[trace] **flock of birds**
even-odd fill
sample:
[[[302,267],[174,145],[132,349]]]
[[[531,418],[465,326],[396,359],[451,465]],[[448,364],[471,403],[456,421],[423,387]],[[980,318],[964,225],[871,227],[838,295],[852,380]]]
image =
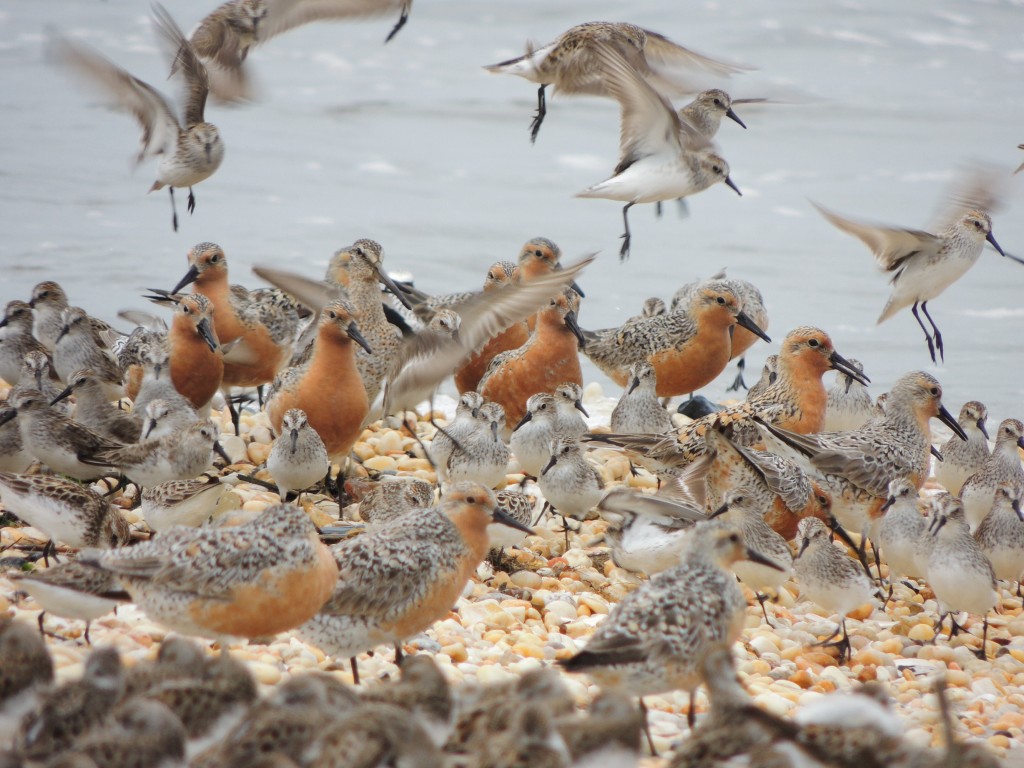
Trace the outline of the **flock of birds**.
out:
[[[947,715],[945,747],[938,751],[911,746],[878,700],[859,694],[821,719],[781,720],[756,707],[738,681],[729,649],[745,627],[747,602],[737,578],[756,594],[768,624],[767,595],[794,577],[804,597],[837,617],[836,631],[819,644],[836,646],[840,665],[851,655],[845,615],[874,599],[887,603],[927,584],[956,635],[963,612],[983,619],[978,658],[989,652],[988,615],[1002,600],[997,579],[1018,583],[1024,570],[1024,423],[1003,419],[990,453],[984,405],[968,401],[957,419],[944,407],[941,384],[926,371],[908,372],[875,400],[862,365],[839,354],[825,331],[805,325],[789,331],[743,402],[676,417],[661,399],[697,393],[758,340],[769,342],[765,304],[756,286],[721,274],[681,287],[669,304],[655,298],[619,327],[589,332],[579,326],[580,279],[594,255],[563,265],[557,244],[536,237],[523,244],[516,260],[493,263],[480,291],[433,297],[388,276],[380,243],[364,238],[336,252],[322,281],[270,266],[254,270],[276,288],[250,289],[230,283],[225,250],[206,241],[188,250],[188,271],[175,287],[148,294],[172,319],[125,311],[126,334],[74,307],[56,281],[37,284],[28,301],[10,300],[0,323],[0,377],[12,387],[0,409],[0,495],[5,509],[52,540],[40,554],[48,560],[58,542],[80,554],[51,567],[11,575],[47,612],[91,622],[127,600],[176,633],[219,640],[224,655],[212,660],[181,639],[166,640],[154,665],[126,671],[110,648],[93,652],[81,681],[50,689],[53,666],[42,640],[12,619],[0,623],[0,720],[7,728],[8,763],[80,767],[183,764],[220,766],[441,765],[444,760],[467,765],[574,765],[611,756],[608,737],[636,763],[644,718],[623,698],[707,686],[712,709],[670,759],[673,766],[710,765],[753,750],[781,765],[986,765],[993,758],[957,740]],[[326,675],[297,676],[260,702],[248,671],[225,652],[231,638],[261,639],[289,630],[338,659],[348,658],[358,684],[358,655],[392,644],[400,661],[403,644],[447,615],[490,550],[517,546],[538,523],[531,481],[563,523],[568,550],[575,520],[606,519],[605,542],[616,565],[651,577],[618,604],[580,652],[558,663],[568,671],[587,674],[607,692],[585,716],[575,713],[551,669],[504,688],[457,696],[428,658],[405,659],[402,680],[356,693]],[[580,194],[625,202],[623,258],[630,252],[628,209],[635,204],[681,199],[730,179],[728,165],[711,142],[723,116],[740,122],[725,91],[707,90],[679,112],[667,101],[696,73],[727,75],[737,68],[685,50],[658,34],[627,24],[590,22],[493,69],[540,84],[534,139],[546,114],[545,89],[608,96],[622,106],[621,157],[612,177]],[[203,114],[208,94],[236,100],[251,92],[244,64],[251,47],[308,20],[399,10],[404,25],[411,3],[232,0],[214,11],[188,39],[163,7],[154,5],[156,27],[189,91],[182,121],[162,95],[79,42],[54,37],[53,54],[104,86],[144,125],[141,158],[161,155],[154,189],[192,188],[218,170],[225,146]],[[879,322],[911,305],[934,359],[945,350],[926,306],[976,262],[991,234],[1000,175],[988,168],[959,183],[945,226],[934,232],[867,226],[821,210],[834,225],[864,241],[893,278],[893,292]],[[383,417],[409,430],[435,469],[441,495],[425,480],[385,476],[358,501],[363,524],[318,528],[289,496],[316,488],[344,495],[343,472],[367,426]],[[208,523],[227,484],[208,471],[217,457],[235,465],[209,416],[221,398],[240,437],[237,389],[253,389],[277,436],[265,462],[281,503],[227,526]],[[581,352],[624,389],[606,430],[593,430],[583,418]],[[631,470],[658,476],[658,494],[608,488],[586,454],[590,447],[609,447],[629,455]],[[454,419],[431,430],[410,415],[451,375],[461,396]],[[113,477],[141,509],[147,541],[91,483]],[[955,434],[937,450],[928,425],[939,418]],[[943,494],[921,498],[934,456]],[[521,487],[503,487],[511,470],[522,474]]]

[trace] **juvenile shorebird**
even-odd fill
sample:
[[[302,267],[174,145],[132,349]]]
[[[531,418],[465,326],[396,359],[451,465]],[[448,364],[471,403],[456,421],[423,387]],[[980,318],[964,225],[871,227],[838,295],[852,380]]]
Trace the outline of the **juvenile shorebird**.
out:
[[[354,343],[367,351],[371,350],[355,322],[351,305],[339,300],[327,306],[322,313],[312,358],[303,368],[292,367],[283,372],[275,383],[275,391],[268,396],[266,409],[276,432],[281,433],[284,413],[293,408],[299,408],[306,413],[308,422],[322,439],[332,460],[344,461],[361,432],[363,421],[369,410],[366,389],[357,369]]]
[[[699,89],[698,81],[719,77],[724,77],[743,70],[737,66],[713,59],[678,45],[659,34],[627,23],[611,22],[588,22],[570,28],[550,44],[536,49],[529,44],[526,55],[485,67],[489,72],[516,75],[539,85],[537,113],[531,124],[531,141],[535,141],[546,112],[545,88],[549,87],[567,94],[583,94],[615,97],[606,79],[608,65],[598,51],[600,45],[610,46],[659,91],[674,93],[693,93]]]
[[[0,495],[7,510],[52,539],[77,549],[86,547],[105,548],[126,545],[130,539],[130,526],[119,511],[104,498],[87,486],[58,477],[45,475],[23,475],[0,473]]]
[[[164,399],[156,399],[149,402],[145,408],[145,417],[142,421],[141,437],[142,441],[156,440],[173,433],[183,431],[193,424],[201,420],[198,415],[184,398],[176,406],[172,406],[172,402]]]
[[[432,460],[442,478],[446,475],[448,459],[462,439],[476,431],[479,426],[479,409],[484,403],[484,399],[478,392],[468,392],[461,394],[456,409],[454,419],[443,428],[436,431],[431,441],[429,453]]]
[[[749,389],[747,393],[748,400],[756,397],[763,393],[767,387],[774,383],[778,375],[778,355],[768,355],[765,361],[760,377]]]
[[[195,418],[199,418],[194,405],[175,388],[170,375],[169,351],[161,344],[147,349],[141,353],[140,364],[142,372],[137,393],[133,401],[132,413],[145,424],[148,405],[154,400],[162,400],[174,414],[184,413],[189,414]]]
[[[88,462],[98,451],[119,446],[84,426],[71,420],[49,405],[45,398],[37,390],[26,390],[17,394],[9,403],[12,409],[4,419],[16,418],[23,447],[34,457],[45,464],[53,471],[81,480],[95,479],[109,472],[109,466],[96,465]]]
[[[493,492],[478,483],[459,483],[450,488],[438,507],[410,512],[378,530],[339,543],[331,549],[341,571],[331,596],[315,616],[300,627],[297,634],[332,655],[352,658],[353,676],[358,679],[355,655],[384,644],[395,644],[400,657],[398,644],[424,630],[449,611],[488,550],[487,524],[495,521],[531,532],[529,528],[511,520],[497,509]]]
[[[361,697],[364,702],[389,704],[402,709],[411,714],[413,719],[422,726],[436,747],[443,747],[454,726],[456,703],[452,690],[438,664],[428,655],[406,656],[399,665],[401,675],[398,680],[366,690]]]
[[[186,732],[179,718],[163,703],[149,698],[129,701],[115,709],[104,722],[93,727],[74,743],[69,750],[63,753],[61,759],[67,761],[84,760],[81,764],[72,762],[68,765],[81,766],[102,764],[111,768],[127,768],[133,765],[166,765],[183,764],[185,759]]]
[[[179,527],[134,547],[81,556],[83,563],[113,573],[139,606],[153,620],[183,634],[221,639],[232,637],[254,638],[272,635],[296,627],[314,615],[334,589],[338,571],[329,550],[319,540],[316,528],[304,511],[292,505],[282,504],[272,506],[249,522],[236,527],[187,529]]]
[[[689,304],[665,315],[644,319],[629,326],[584,333],[587,342],[583,353],[619,386],[625,386],[628,380],[628,369],[633,363],[647,361],[656,370],[657,396],[668,397],[691,393],[706,385],[722,372],[730,359],[732,346],[731,331],[737,325],[747,328],[767,341],[771,339],[746,315],[737,296],[725,281],[709,281],[695,291]]]
[[[74,560],[42,570],[12,573],[8,575],[20,590],[30,595],[42,609],[38,619],[40,632],[44,633],[44,617],[47,612],[62,617],[85,621],[84,640],[90,645],[89,630],[92,621],[114,610],[121,601],[112,595],[122,590],[113,575],[82,565]]]
[[[618,487],[603,496],[597,506],[598,514],[610,523],[604,535],[614,564],[630,571],[653,575],[678,565],[688,544],[688,537],[696,522],[706,520],[707,516],[696,504],[681,500],[647,495]]]
[[[143,488],[139,510],[150,529],[160,532],[175,526],[197,527],[207,522],[217,508],[224,494],[228,492],[229,486],[221,482],[219,477],[211,475],[194,479],[174,480]]]
[[[879,266],[892,274],[893,291],[877,322],[882,323],[905,307],[911,306],[914,316],[925,335],[932,361],[936,362],[936,352],[944,358],[943,342],[939,330],[927,310],[927,304],[964,275],[978,261],[986,240],[1002,255],[1020,263],[1024,261],[1004,252],[993,236],[990,212],[996,207],[1000,180],[995,171],[989,172],[980,168],[958,181],[943,227],[934,234],[917,230],[867,224],[844,218],[815,204],[820,213],[837,228],[858,238],[870,248]],[[918,313],[919,306],[931,325],[931,331],[925,326]]]
[[[722,119],[727,117],[746,130],[746,125],[735,111],[732,105],[764,101],[760,99],[734,99],[724,90],[716,88],[700,91],[693,100],[679,110],[680,118],[690,123],[700,134],[709,139],[714,138],[720,128]]]
[[[971,534],[965,518],[963,505],[954,497],[931,522],[929,532],[935,542],[928,559],[927,580],[935,595],[942,613],[935,627],[940,630],[946,616],[950,617],[950,639],[964,628],[957,624],[953,613],[963,611],[984,617],[981,649],[973,651],[980,660],[986,657],[988,613],[999,601],[998,585],[993,567],[979,544]]]
[[[195,478],[212,465],[214,451],[229,464],[230,459],[218,441],[218,431],[212,423],[199,421],[180,431],[132,445],[96,451],[84,461],[98,466],[116,467],[135,484],[144,488],[175,480],[185,480]]]
[[[36,338],[51,354],[63,327],[62,313],[69,305],[65,291],[58,283],[51,281],[44,281],[34,287],[29,304],[33,311],[33,333]]]
[[[862,381],[846,373],[837,370],[834,381],[827,393],[827,401],[823,431],[833,432],[838,431],[850,431],[858,429],[871,419],[879,416],[883,413],[876,405],[867,388]],[[863,364],[851,357],[846,362],[859,373],[863,375]]]
[[[14,300],[6,305],[4,316],[0,321],[0,379],[13,386],[20,382],[22,366],[26,355],[33,351],[48,356],[47,349],[32,335],[33,319],[31,307],[25,302]]]
[[[55,395],[50,402],[51,407],[74,393],[75,399],[74,420],[102,436],[119,443],[133,443],[141,438],[141,425],[128,413],[111,404],[107,397],[103,383],[97,374],[90,369],[80,369],[73,372],[67,379],[67,388]]]
[[[1018,488],[1024,488],[1024,470],[1018,449],[1024,447],[1024,423],[1015,419],[1006,419],[999,426],[996,436],[996,444],[992,453],[977,472],[968,477],[960,489],[960,496],[963,502],[965,518],[972,531],[978,527],[991,508],[996,489],[1003,483],[1009,483]]]
[[[857,563],[834,545],[827,527],[818,518],[806,518],[798,525],[799,552],[793,564],[794,571],[803,596],[831,613],[839,614],[839,623],[835,631],[818,644],[838,647],[840,664],[850,657],[851,648],[845,622],[847,613],[870,601],[877,590],[875,586]],[[839,634],[839,641],[830,643]]]
[[[557,386],[553,393],[556,406],[556,429],[559,433],[573,437],[579,437],[586,433],[589,429],[581,415],[586,417],[590,416],[582,404],[582,386],[574,382],[567,382]]]
[[[537,498],[527,493],[517,490],[503,489],[496,492],[497,506],[507,516],[523,526],[530,526],[535,516]],[[493,523],[488,526],[488,536],[492,552],[496,549],[502,549],[516,545],[526,537],[526,532],[520,528],[512,528],[501,523]]]
[[[749,487],[739,486],[725,494],[720,507],[710,514],[710,518],[721,516],[740,530],[747,545],[774,562],[776,567],[768,567],[758,563],[741,560],[733,564],[732,570],[741,581],[753,590],[762,608],[766,622],[771,626],[766,610],[765,603],[768,598],[764,589],[778,589],[791,577],[793,568],[792,554],[786,540],[765,522],[765,510],[758,505],[756,495]]]
[[[538,477],[538,485],[546,501],[562,518],[565,534],[566,549],[568,549],[568,537],[569,527],[566,517],[581,520],[598,504],[604,492],[604,482],[599,472],[586,458],[578,440],[570,436],[556,433],[550,448],[550,458]]]
[[[429,508],[434,503],[434,488],[430,483],[417,478],[397,476],[383,479],[379,482],[359,500],[359,518],[368,523],[386,523],[411,511]]]
[[[504,482],[511,453],[499,432],[505,423],[504,410],[500,404],[486,401],[478,410],[477,427],[472,431],[460,437],[457,444],[447,460],[446,477],[448,482],[474,481],[492,488]]]
[[[630,366],[630,379],[625,391],[613,410],[611,415],[610,426],[612,431],[618,433],[661,433],[672,429],[672,421],[668,412],[661,404],[656,395],[656,373],[654,367],[645,361],[636,363]]]
[[[143,129],[142,143],[136,163],[157,155],[161,156],[155,181],[149,192],[168,187],[172,204],[172,226],[177,231],[178,222],[174,198],[174,187],[189,187],[188,209],[191,214],[195,207],[195,198],[192,187],[210,177],[220,166],[225,150],[217,127],[204,120],[204,109],[209,87],[207,72],[194,50],[167,11],[155,2],[153,9],[157,31],[172,58],[175,70],[181,69],[187,86],[187,93],[181,122],[177,117],[171,104],[163,95],[87,46],[61,36],[52,40],[52,51],[59,61],[82,73],[116,100],[121,108],[131,112]]]
[[[582,373],[579,362],[578,345],[585,342],[576,320],[580,297],[570,288],[550,300],[548,308],[538,314],[536,328],[526,343],[520,348],[502,353],[493,358],[477,389],[488,400],[498,402],[505,410],[508,429],[513,427],[525,416],[527,399],[538,392],[554,392],[556,387],[566,382],[582,385]]]
[[[27,352],[24,358],[18,383],[12,387],[8,395],[8,400],[18,392],[27,389],[35,389],[42,393],[53,406],[53,401],[62,391],[62,383],[54,371],[50,358],[44,353],[38,350]],[[62,406],[57,409],[66,415],[70,414],[70,408]]]
[[[5,615],[0,618],[0,739],[4,745],[10,745],[19,729],[22,717],[34,707],[41,693],[51,685],[54,673],[52,659],[42,636],[28,624]]]
[[[3,402],[0,406],[0,471],[18,473],[24,472],[32,465],[35,460],[34,456],[25,448],[22,441],[19,423],[15,420],[16,410]]]
[[[617,689],[625,694],[641,696],[680,689],[692,693],[700,683],[699,663],[710,647],[734,642],[742,631],[747,605],[733,575],[726,570],[739,560],[748,559],[772,567],[778,566],[747,546],[739,530],[725,523],[712,521],[695,527],[680,564],[655,576],[625,597],[597,629],[581,652],[559,664],[569,671],[588,673],[602,688]]]
[[[619,257],[624,260],[629,257],[631,238],[627,212],[635,204],[683,198],[703,191],[721,181],[742,197],[741,191],[729,176],[729,164],[714,151],[714,146],[691,125],[683,121],[664,96],[650,86],[619,51],[604,43],[594,45],[594,55],[600,62],[604,83],[610,95],[621,104],[620,158],[610,178],[579,193],[576,197],[609,199],[625,202],[623,210],[624,233]]]
[[[894,581],[900,577],[921,578],[925,576],[925,571],[919,567],[917,555],[920,541],[927,535],[928,525],[919,508],[919,498],[917,486],[907,479],[897,478],[889,483],[888,496],[881,509],[883,516],[878,527],[878,544],[889,569],[889,588],[887,600],[891,599]]]
[[[967,436],[966,442],[954,435],[941,446],[939,450],[943,460],[935,465],[935,479],[953,495],[959,496],[964,483],[968,478],[980,470],[990,456],[986,426],[987,408],[979,401],[969,401],[962,406],[957,422]]]
[[[391,40],[407,21],[413,0],[385,0],[369,3],[346,0],[330,0],[326,3],[309,0],[229,0],[207,15],[192,34],[189,43],[210,70],[211,92],[217,100],[229,102],[254,99],[255,95],[245,63],[250,49],[297,26],[322,20],[360,19],[399,11],[400,17],[386,38],[386,42]]]
[[[267,459],[267,468],[277,485],[281,500],[286,502],[289,491],[302,492],[327,476],[330,471],[330,462],[324,442],[309,424],[305,413],[300,409],[289,409],[282,418],[282,432],[275,440]]]
[[[525,475],[538,478],[549,459],[551,442],[556,433],[557,407],[554,396],[547,393],[539,393],[530,397],[527,401],[525,414],[512,432],[510,439],[511,450]]]
[[[123,385],[121,369],[111,351],[100,344],[91,327],[88,316],[82,308],[70,307],[62,315],[64,324],[56,342],[53,354],[53,363],[54,369],[63,382],[68,383],[75,372],[84,369],[92,370],[95,378],[102,386],[104,395],[108,401],[119,399],[123,394]]]
[[[1005,483],[997,487],[992,508],[974,532],[974,537],[982,551],[991,563],[997,579],[1018,582],[1018,590],[1024,569],[1024,514],[1021,510],[1021,504],[1024,488]]]
[[[353,757],[362,758],[367,765],[414,765],[418,768],[442,768],[446,765],[440,749],[431,739],[431,734],[405,709],[390,703],[365,702],[357,709],[347,713],[325,730],[318,739],[319,753],[309,764],[311,768],[346,768],[354,763]]]
[[[54,688],[47,692],[34,710],[25,716],[14,748],[25,758],[35,761],[44,761],[69,749],[78,738],[103,720],[120,698],[124,683],[124,671],[118,651],[113,648],[101,648],[93,651],[86,660],[82,677]]]

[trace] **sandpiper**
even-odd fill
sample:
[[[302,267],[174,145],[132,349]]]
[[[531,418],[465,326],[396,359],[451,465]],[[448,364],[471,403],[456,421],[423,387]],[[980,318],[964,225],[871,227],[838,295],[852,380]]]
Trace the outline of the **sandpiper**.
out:
[[[935,479],[952,494],[959,497],[964,483],[969,477],[980,470],[990,455],[986,425],[988,413],[986,407],[978,401],[969,401],[962,406],[957,421],[968,438],[965,442],[955,434],[938,449],[943,459],[935,467]]]
[[[15,300],[7,303],[4,315],[0,322],[0,379],[12,385],[19,384],[22,366],[26,355],[31,352],[38,352],[48,357],[48,351],[32,334],[32,311],[29,305],[21,301]]]
[[[103,382],[95,372],[90,369],[80,369],[73,372],[67,379],[67,387],[52,398],[50,407],[73,394],[75,395],[75,421],[91,429],[99,435],[119,443],[133,443],[141,438],[141,424],[128,413],[111,404],[107,397]]]
[[[610,425],[612,431],[618,433],[662,433],[672,428],[672,422],[669,413],[661,404],[656,395],[656,372],[648,362],[642,361],[630,365],[630,379],[625,392],[612,411]]]
[[[62,617],[85,621],[84,640],[90,645],[89,629],[92,621],[114,610],[122,600],[115,594],[122,591],[115,578],[110,574],[87,567],[75,561],[69,561],[46,569],[27,572],[10,573],[9,577],[43,609],[38,618],[40,632],[44,632],[44,614],[49,613]]]
[[[1015,419],[1006,419],[999,426],[996,436],[996,444],[992,453],[979,470],[967,478],[960,490],[960,496],[963,502],[965,518],[973,531],[978,527],[992,506],[995,491],[1002,483],[1010,483],[1018,488],[1024,488],[1024,470],[1018,449],[1024,447],[1024,423]]]
[[[150,529],[160,532],[175,526],[197,527],[209,521],[224,495],[228,492],[229,486],[221,481],[215,474],[194,479],[174,480],[143,488],[139,510]]]
[[[267,458],[267,468],[277,485],[281,501],[287,501],[288,492],[296,491],[300,493],[326,477],[330,471],[330,462],[324,442],[309,424],[305,413],[300,409],[295,408],[286,411],[282,419],[282,432],[275,441]]]

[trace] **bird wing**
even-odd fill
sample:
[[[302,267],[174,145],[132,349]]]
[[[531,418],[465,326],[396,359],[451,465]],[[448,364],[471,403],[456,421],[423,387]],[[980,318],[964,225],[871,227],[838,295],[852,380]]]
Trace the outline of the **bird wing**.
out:
[[[266,20],[259,26],[258,39],[262,42],[298,26],[316,21],[369,18],[386,14],[399,10],[405,15],[411,5],[411,0],[269,0]]]
[[[258,276],[292,297],[315,313],[319,312],[330,303],[344,296],[342,287],[335,285],[330,285],[321,280],[312,279],[288,270],[284,270],[266,266],[253,266],[253,272]]]
[[[941,231],[952,225],[967,212],[975,210],[992,215],[1005,207],[1005,201],[1010,191],[1009,186],[1012,175],[1005,169],[993,165],[976,162],[961,168],[946,188],[943,201],[939,204],[933,217],[934,231]]]
[[[50,52],[55,60],[82,73],[114,99],[121,108],[131,112],[143,129],[140,149],[136,162],[173,149],[181,128],[173,107],[163,95],[146,83],[135,77],[90,47],[57,35],[50,42]]]
[[[709,79],[725,78],[754,68],[716,59],[679,45],[658,33],[645,29],[646,40],[644,45],[642,59],[646,64],[648,71],[640,71],[658,91],[671,94],[699,91],[703,82]]]
[[[831,223],[839,229],[858,238],[870,248],[879,266],[886,271],[898,271],[907,259],[918,253],[932,255],[937,254],[942,242],[940,238],[925,231],[868,224],[847,219],[812,202],[816,209]]]
[[[158,3],[154,3],[152,8],[161,42],[172,58],[171,75],[182,73],[186,84],[183,115],[186,127],[204,122],[204,109],[209,90],[209,80],[206,68],[181,30],[166,9]]]

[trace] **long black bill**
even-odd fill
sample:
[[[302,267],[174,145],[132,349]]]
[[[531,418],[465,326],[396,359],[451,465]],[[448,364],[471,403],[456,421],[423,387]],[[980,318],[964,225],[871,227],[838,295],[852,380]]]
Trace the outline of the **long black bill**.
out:
[[[8,317],[4,316],[0,321],[0,328],[5,327],[7,326],[9,321]]]
[[[967,441],[968,437],[963,429],[952,415],[944,406],[940,405],[939,410],[937,415],[938,419],[948,426],[961,440]]]
[[[986,238],[986,239],[995,249],[1001,255],[1024,265],[1024,260],[1011,254],[1006,253],[996,241],[993,234],[990,231]]]
[[[520,421],[513,430],[514,433],[516,431],[527,423],[531,421],[533,417],[532,412],[527,411]]]
[[[1012,507],[1021,521],[1024,522],[1024,512],[1022,509],[1020,499],[1014,499],[1011,503]]]
[[[51,400],[50,403],[51,406],[65,399],[70,396],[73,390],[73,386],[69,385]]]
[[[866,386],[870,383],[870,379],[856,368],[846,359],[834,350],[829,356],[829,360],[832,368],[839,371],[862,384]]]
[[[725,184],[735,191],[737,195],[742,197],[742,193],[739,188],[731,178],[732,177],[727,176],[724,181]]]
[[[583,405],[582,400],[578,399],[574,401],[574,407],[581,412],[584,416],[589,418],[589,414]]]
[[[293,454],[296,452],[297,444],[299,433],[297,429],[291,429],[290,432],[290,449]]]
[[[939,450],[932,446],[929,447],[930,452],[938,461],[943,462],[945,461],[944,457]]]
[[[14,409],[12,409],[0,417],[0,426],[1,426],[13,420],[17,415],[17,411]]]
[[[214,335],[212,327],[208,318],[203,318],[197,325],[197,330],[202,339],[206,342],[212,351],[216,351],[218,344],[216,337]]]
[[[571,285],[571,289],[577,293],[581,298],[586,298],[586,295],[579,286],[577,282],[574,281]]]
[[[180,281],[169,293],[172,294],[176,294],[180,292],[182,288],[195,282],[199,274],[199,270],[196,266],[192,265]]]
[[[354,341],[358,344],[369,354],[373,354],[369,344],[359,331],[358,328],[354,322],[351,322],[347,328],[347,333],[350,339]]]
[[[564,317],[564,323],[577,338],[581,349],[584,349],[586,344],[586,340],[577,322],[576,313],[570,310]]]
[[[990,439],[985,425],[985,419],[982,418],[977,421],[976,424],[978,428],[986,439],[986,440]]]
[[[766,342],[771,342],[770,338],[746,313],[741,310],[736,316],[737,324],[751,332]]]
[[[392,278],[381,269],[379,265],[375,265],[376,270],[380,281],[403,305],[407,309],[412,309],[412,306],[405,294]]]
[[[633,377],[633,378],[627,391],[627,394],[631,394],[639,386],[640,382],[639,377]]]
[[[723,514],[728,511],[729,507],[729,503],[723,503],[721,506],[708,515],[708,519],[713,519]]]
[[[745,559],[758,564],[780,571],[784,571],[783,567],[773,560],[754,550],[747,548]]]
[[[54,343],[58,343],[70,330],[70,326],[64,325]],[[5,320],[6,322],[6,317]]]
[[[725,114],[728,117],[745,129],[748,127],[745,124],[735,112],[731,107],[730,107]]]
[[[533,529],[526,525],[516,520],[499,508],[495,508],[492,512],[492,518],[494,522],[522,531],[533,536],[534,533]]]
[[[541,475],[545,475],[557,462],[557,454],[552,454],[549,460],[545,466],[542,470]]]
[[[232,460],[218,440],[213,443],[213,449],[229,466]]]
[[[887,510],[895,503],[896,497],[894,496],[889,496],[880,508],[881,513]]]

